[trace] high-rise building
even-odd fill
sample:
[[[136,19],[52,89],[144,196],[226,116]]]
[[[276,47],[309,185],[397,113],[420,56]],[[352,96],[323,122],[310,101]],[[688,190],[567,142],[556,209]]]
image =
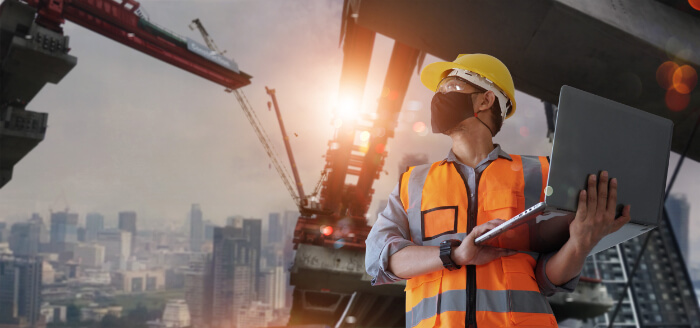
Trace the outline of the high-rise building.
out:
[[[205,221],[204,226],[204,240],[207,242],[213,242],[214,230],[216,226],[215,224],[209,221]]]
[[[80,243],[75,246],[73,254],[74,254],[74,259],[82,266],[90,268],[100,268],[105,261],[105,247],[102,245],[94,243]]]
[[[104,230],[104,216],[99,213],[89,213],[86,217],[86,225],[85,242],[91,242],[97,240],[97,235],[100,231]]]
[[[251,302],[249,305],[238,310],[235,327],[240,328],[248,328],[267,327],[269,322],[273,320],[273,311],[270,305],[259,302]]]
[[[280,213],[269,213],[268,228],[268,244],[273,243],[277,243],[281,244],[283,241],[283,235],[284,235],[282,226],[280,218]]]
[[[50,239],[51,249],[55,252],[70,251],[75,243],[77,243],[77,237],[78,215],[77,213],[70,213],[66,212],[56,212],[51,214],[51,220]]]
[[[690,204],[685,194],[671,194],[666,201],[666,207],[672,229],[684,258],[687,262],[689,258],[689,228]]]
[[[211,265],[211,256],[202,254],[200,257],[190,262],[188,270],[185,273],[185,299],[188,305],[192,327],[207,327],[211,318],[211,307],[213,288]]]
[[[41,258],[35,257],[19,257],[7,255],[0,255],[0,327],[25,327],[29,328],[34,327],[40,323],[42,264]]]
[[[260,270],[262,238],[262,219],[243,219],[243,237],[248,241],[248,245],[251,251],[251,265],[252,269],[251,276],[251,284],[253,287],[254,294],[260,290]]]
[[[168,301],[162,315],[162,328],[178,328],[197,327],[195,326],[191,326],[191,318],[187,302],[181,299],[173,299]]]
[[[280,310],[285,308],[287,284],[285,278],[285,268],[281,266],[274,266],[267,269],[262,273],[261,286],[261,296],[259,300],[264,303],[270,305],[273,310]]]
[[[126,264],[131,252],[131,233],[117,229],[107,229],[98,233],[97,239],[97,243],[103,246],[105,251],[105,261],[110,263],[112,269],[121,270],[126,270]]]
[[[255,253],[248,240],[239,236],[241,233],[234,227],[228,226],[221,228],[217,227],[214,231],[214,247],[212,263],[212,280],[213,284],[211,325],[215,327],[228,328],[235,327],[239,310],[247,306],[251,300],[252,289],[251,283]]]
[[[623,300],[621,308],[614,321],[613,327],[698,327],[700,322],[700,311],[691,280],[674,235],[669,225],[669,220],[664,215],[657,229],[589,257],[583,271],[583,275],[601,279],[611,297],[617,301],[622,296]],[[637,256],[641,250],[648,233],[651,238],[640,261],[639,267],[627,292],[623,296],[622,291],[628,281]],[[608,326],[611,318],[611,312],[594,319],[584,327]]]
[[[190,250],[196,252],[200,251],[204,238],[204,225],[202,212],[199,204],[193,204],[191,208],[190,215]]]
[[[40,228],[40,244],[49,244],[50,242],[50,235],[49,230],[46,225],[42,217],[37,213],[33,213],[29,221],[31,223],[37,224]]]
[[[39,250],[41,227],[37,224],[32,222],[23,222],[21,223],[16,223],[12,225],[9,240],[9,246],[15,256],[35,256],[38,254]]]
[[[7,243],[9,238],[9,227],[8,227],[6,222],[0,222],[0,243]]]
[[[136,212],[132,211],[123,211],[118,213],[118,228],[121,230],[126,231],[131,233],[131,243],[130,252],[135,251],[135,241],[137,234],[137,217]]]
[[[231,226],[239,229],[242,228],[242,224],[244,219],[242,216],[231,216],[227,218],[226,223],[227,221],[226,226]]]

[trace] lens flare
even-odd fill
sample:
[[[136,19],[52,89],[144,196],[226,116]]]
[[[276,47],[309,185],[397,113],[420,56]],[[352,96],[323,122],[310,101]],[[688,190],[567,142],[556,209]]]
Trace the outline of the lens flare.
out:
[[[690,5],[690,6],[696,10],[700,11],[700,0],[690,0],[688,1]]]
[[[385,144],[380,143],[375,146],[375,151],[380,154],[384,152],[385,150]]]
[[[665,97],[665,102],[668,108],[673,111],[680,111],[686,108],[690,102],[690,98],[689,94],[684,94],[679,92],[672,88],[672,89],[668,90]]]
[[[671,61],[667,61],[659,66],[656,72],[656,78],[657,82],[660,86],[666,90],[673,88],[673,78],[674,74],[679,67],[676,63]]]
[[[370,138],[370,133],[368,131],[364,131],[360,133],[360,140],[364,142],[368,141]]]
[[[672,77],[673,88],[678,92],[682,94],[688,94],[696,87],[698,77],[696,72],[694,68],[688,65],[683,65],[675,70]]]
[[[338,101],[337,112],[338,118],[339,118],[345,121],[353,121],[358,119],[360,114],[360,110],[358,102],[354,98],[350,97],[343,97]]]
[[[413,123],[413,128],[414,132],[419,133],[420,133],[426,130],[426,125],[424,122],[420,121]]]
[[[331,236],[329,235],[333,234],[333,227],[329,226],[322,226],[320,229],[321,233],[326,236]]]
[[[519,131],[521,136],[526,137],[530,136],[529,135],[529,130],[526,126],[522,126],[524,127],[521,127]]]
[[[548,185],[545,189],[545,192],[546,196],[551,196],[553,193],[553,187],[549,186]]]

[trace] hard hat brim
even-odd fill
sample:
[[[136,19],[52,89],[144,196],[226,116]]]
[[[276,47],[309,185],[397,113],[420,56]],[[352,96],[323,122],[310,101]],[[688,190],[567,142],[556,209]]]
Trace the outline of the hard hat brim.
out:
[[[451,70],[456,69],[461,69],[469,71],[473,71],[469,67],[453,62],[436,62],[425,66],[421,72],[420,78],[423,85],[433,92],[436,92],[439,82],[448,75]],[[506,95],[510,98],[511,104],[511,108],[506,117],[507,119],[514,114],[516,106],[514,95]]]

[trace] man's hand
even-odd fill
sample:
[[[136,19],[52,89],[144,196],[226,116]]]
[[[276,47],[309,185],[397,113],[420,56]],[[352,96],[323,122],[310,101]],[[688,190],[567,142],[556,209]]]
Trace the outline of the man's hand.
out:
[[[503,256],[509,256],[517,253],[516,251],[486,246],[479,246],[474,243],[475,239],[506,221],[502,220],[496,219],[474,227],[473,229],[462,242],[454,251],[452,257],[456,264],[461,265],[483,265]]]
[[[615,218],[617,202],[617,179],[608,180],[608,171],[603,171],[600,175],[599,181],[596,186],[596,175],[589,176],[587,190],[581,190],[579,197],[578,208],[574,219],[570,225],[569,230],[571,240],[577,248],[585,253],[587,253],[605,236],[620,229],[622,226],[630,221],[630,205],[626,205],[623,209],[622,214],[619,218]]]

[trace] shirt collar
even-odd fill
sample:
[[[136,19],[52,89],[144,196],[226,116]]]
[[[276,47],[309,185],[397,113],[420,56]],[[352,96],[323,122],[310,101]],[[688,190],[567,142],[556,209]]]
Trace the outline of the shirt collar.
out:
[[[477,166],[478,166],[486,162],[494,161],[499,157],[512,161],[512,159],[509,154],[502,150],[499,144],[495,144],[495,148],[489,153],[485,159],[480,162]],[[463,164],[457,158],[451,148],[447,156],[440,164],[441,166],[447,162],[453,162]]]

